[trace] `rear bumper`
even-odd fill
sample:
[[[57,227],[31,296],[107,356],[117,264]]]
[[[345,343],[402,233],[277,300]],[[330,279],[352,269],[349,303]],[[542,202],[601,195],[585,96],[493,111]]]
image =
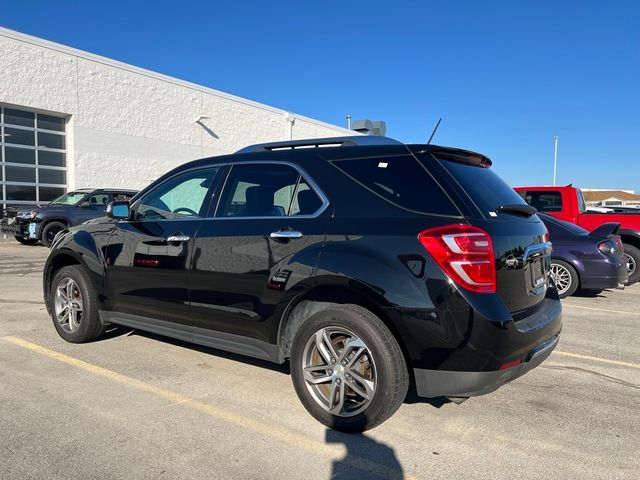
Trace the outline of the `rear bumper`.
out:
[[[556,335],[532,349],[521,364],[503,370],[478,372],[414,369],[414,374],[418,396],[430,398],[443,396],[452,397],[467,397],[483,395],[491,392],[523,375],[543,362],[551,353],[557,345],[559,338],[559,334]]]
[[[580,286],[584,289],[596,289],[619,288],[624,289],[624,287],[628,281],[628,273],[626,264],[622,264],[613,270],[614,275],[606,276],[589,276],[583,275],[580,279]]]

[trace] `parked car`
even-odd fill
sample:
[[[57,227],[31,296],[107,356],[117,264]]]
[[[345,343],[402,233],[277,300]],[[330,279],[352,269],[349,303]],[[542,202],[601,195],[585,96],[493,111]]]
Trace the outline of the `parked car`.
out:
[[[569,185],[564,187],[535,186],[527,187],[516,187],[515,189],[527,202],[538,210],[561,220],[567,221],[592,231],[604,223],[614,222],[620,224],[619,234],[624,245],[624,253],[628,264],[629,278],[629,285],[637,282],[640,278],[640,211],[621,213],[600,213],[601,207],[592,207],[586,208],[582,191],[578,188]]]
[[[539,213],[538,215],[547,227],[553,247],[551,262],[551,274],[561,299],[574,294],[578,289],[585,290],[601,291],[608,288],[619,288],[623,289],[628,279],[627,263],[624,256],[622,240],[618,234],[620,224],[614,223],[605,223],[590,233],[586,230],[574,224],[560,220],[545,214]]]
[[[114,200],[129,200],[135,195],[136,191],[119,189],[81,189],[64,194],[44,206],[9,207],[5,208],[2,226],[2,230],[14,236],[17,241],[26,245],[32,245],[41,241],[45,246],[50,246],[56,234],[65,228],[78,225],[88,220],[100,217],[105,215],[107,205]]]
[[[57,236],[44,268],[44,298],[58,334],[70,343],[97,340],[108,324],[122,325],[279,363],[290,361],[293,384],[302,404],[321,423],[341,431],[361,431],[378,425],[394,414],[405,398],[412,377],[419,397],[448,397],[456,401],[495,390],[539,365],[555,349],[561,327],[561,303],[549,280],[551,247],[545,226],[530,207],[490,169],[491,161],[479,153],[430,145],[407,145],[381,137],[357,136],[255,145],[229,155],[193,161],[168,172],[129,202],[113,202],[107,210],[110,218],[67,229]]]

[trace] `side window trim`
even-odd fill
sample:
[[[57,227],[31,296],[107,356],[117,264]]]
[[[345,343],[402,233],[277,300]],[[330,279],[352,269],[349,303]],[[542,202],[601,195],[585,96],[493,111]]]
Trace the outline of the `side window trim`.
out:
[[[226,165],[229,167],[219,192],[214,211],[212,216],[203,217],[207,220],[233,220],[248,219],[252,220],[263,219],[276,219],[293,218],[298,219],[311,218],[315,218],[323,214],[330,202],[324,193],[310,175],[301,167],[291,162],[276,160],[272,161],[264,160],[255,160],[257,161],[230,162]],[[285,165],[293,168],[298,174],[298,178],[294,195],[297,194],[298,185],[304,180],[308,184],[310,188],[321,200],[322,204],[318,210],[312,214],[308,215],[289,215],[293,204],[293,196],[289,206],[289,210],[285,216],[255,216],[230,217],[218,216],[221,205],[221,200],[225,193],[229,176],[230,176],[234,166],[247,165],[256,165],[256,164],[279,165]]]

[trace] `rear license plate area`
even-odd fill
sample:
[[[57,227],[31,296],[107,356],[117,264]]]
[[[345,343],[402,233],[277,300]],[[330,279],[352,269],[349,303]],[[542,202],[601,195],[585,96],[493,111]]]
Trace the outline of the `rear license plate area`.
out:
[[[541,257],[532,260],[529,265],[529,285],[532,290],[537,290],[546,285],[547,283],[547,273],[545,267],[545,258]]]

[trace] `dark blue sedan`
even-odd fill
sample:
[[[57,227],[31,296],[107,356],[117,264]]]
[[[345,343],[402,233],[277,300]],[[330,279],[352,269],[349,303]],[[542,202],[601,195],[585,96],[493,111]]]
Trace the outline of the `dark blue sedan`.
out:
[[[550,273],[556,285],[560,298],[564,298],[575,293],[577,289],[599,291],[609,288],[623,288],[627,281],[628,275],[627,265],[623,252],[623,246],[620,238],[617,234],[619,227],[619,223],[607,223],[590,232],[574,224],[563,221],[542,213],[537,214],[547,227],[553,247]]]

